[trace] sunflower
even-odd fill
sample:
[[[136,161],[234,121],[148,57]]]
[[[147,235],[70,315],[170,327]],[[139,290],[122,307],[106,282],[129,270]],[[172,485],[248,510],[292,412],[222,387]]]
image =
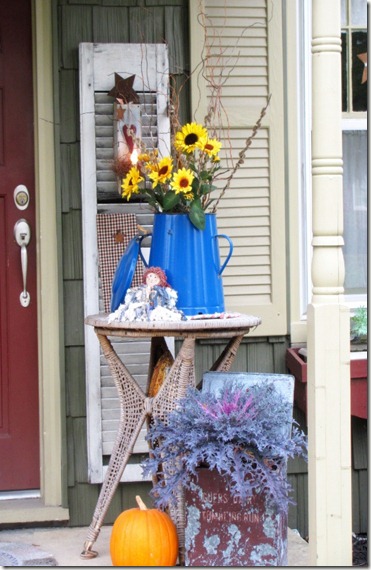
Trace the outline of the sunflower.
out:
[[[153,188],[155,188],[158,183],[164,183],[170,179],[172,173],[173,165],[171,157],[166,157],[161,159],[158,165],[152,171],[149,176],[153,183]]]
[[[204,145],[202,149],[208,156],[212,157],[216,157],[217,156],[221,148],[222,144],[216,139],[208,139]]]
[[[191,169],[181,168],[174,174],[173,179],[171,183],[172,188],[174,189],[176,194],[180,193],[189,194],[193,188],[191,186],[194,179],[194,175],[192,174]]]
[[[195,151],[196,148],[202,148],[207,140],[207,130],[201,125],[194,123],[188,123],[184,125],[180,131],[176,133],[174,144],[176,149],[181,152],[191,153]]]
[[[136,167],[132,167],[126,176],[121,187],[123,189],[122,194],[123,199],[126,197],[128,202],[134,192],[134,194],[139,193],[139,183],[143,181],[144,179],[139,171]]]

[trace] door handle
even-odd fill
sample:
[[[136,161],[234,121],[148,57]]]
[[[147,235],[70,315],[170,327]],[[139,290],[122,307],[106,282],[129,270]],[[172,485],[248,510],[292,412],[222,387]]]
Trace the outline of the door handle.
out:
[[[20,246],[21,250],[21,265],[23,284],[23,290],[20,295],[20,302],[23,307],[27,307],[30,302],[30,295],[27,289],[27,278],[28,260],[27,247],[30,241],[31,235],[31,231],[30,227],[28,223],[25,219],[21,218],[16,223],[14,227],[14,234],[16,242]]]

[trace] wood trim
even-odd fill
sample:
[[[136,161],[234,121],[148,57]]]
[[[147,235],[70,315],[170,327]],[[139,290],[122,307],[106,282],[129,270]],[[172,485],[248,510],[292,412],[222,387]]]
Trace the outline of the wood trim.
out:
[[[37,210],[36,215],[37,237],[38,305],[39,374],[41,454],[41,493],[43,502],[49,506],[61,506],[63,494],[62,468],[62,429],[60,335],[57,210],[55,180],[54,130],[53,83],[52,0],[33,0],[33,38],[35,114],[35,158]],[[64,518],[68,517],[68,510],[63,508]]]

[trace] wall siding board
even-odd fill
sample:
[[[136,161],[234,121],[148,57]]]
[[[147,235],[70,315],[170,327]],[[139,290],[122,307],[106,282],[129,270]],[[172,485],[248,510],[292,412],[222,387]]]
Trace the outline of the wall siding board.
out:
[[[129,40],[130,21],[129,16],[129,9],[121,6],[116,8],[112,6],[109,11],[104,7],[98,6],[93,8],[92,14],[93,16],[93,34],[94,42],[99,43],[113,42],[122,43],[127,43]]]
[[[75,473],[75,465],[74,460],[75,454],[74,449],[73,426],[73,417],[67,417],[66,422],[66,431],[67,445],[66,443],[68,460],[67,463],[67,487],[72,487],[76,484]]]
[[[80,166],[79,146],[77,142],[73,143],[60,145],[60,170],[61,174],[60,181],[60,186],[62,210],[63,213],[67,213],[71,209],[77,209],[81,210],[81,189]]]
[[[356,497],[356,505],[359,505],[360,510],[359,519],[359,527],[353,527],[353,532],[360,533],[367,533],[369,528],[368,508],[369,502],[369,478],[368,469],[366,468],[359,471],[358,497]]]
[[[129,10],[130,25],[129,34],[129,43],[162,43],[164,40],[164,29],[163,22],[164,14],[163,7],[159,7],[154,11],[145,7],[134,7]]]
[[[85,380],[84,368],[85,366],[85,353],[83,347],[67,347],[65,353],[65,374],[68,379],[66,404],[68,416],[75,418],[76,417],[85,417],[86,411]]]
[[[352,458],[355,469],[359,470],[363,469],[367,469],[368,463],[368,426],[367,421],[356,417],[352,417],[352,430],[354,434],[353,440],[352,451]]]
[[[74,468],[75,481],[79,483],[87,483],[88,479],[87,472],[88,474],[87,464],[88,466],[87,450],[86,445],[81,444],[87,440],[86,422],[85,417],[75,418],[74,417],[73,422],[74,457],[74,462],[75,470]]]
[[[180,7],[174,6],[165,9],[164,14],[164,38],[166,37],[169,50],[169,73],[177,75],[185,70],[189,69],[188,37],[188,10],[181,6]]]
[[[94,41],[93,36],[93,23],[92,8],[89,4],[85,6],[81,5],[76,6],[71,5],[60,7],[61,14],[60,19],[60,50],[61,64],[64,70],[73,69],[78,70],[78,45],[82,42],[89,42]]]
[[[72,210],[67,214],[63,214],[62,219],[62,228],[63,234],[66,238],[63,245],[63,275],[66,280],[81,280],[83,273],[83,267],[81,241],[81,212],[77,210]]]
[[[78,115],[76,107],[76,90],[78,90],[78,83],[76,83],[76,70],[65,70],[60,72],[61,85],[60,90],[60,143],[74,143],[77,139],[77,127],[79,123]]]
[[[99,495],[99,488],[97,485],[93,485],[86,483],[84,484],[75,482],[74,485],[68,488],[68,499],[70,518],[69,525],[73,527],[78,526],[85,526],[90,524]],[[110,521],[105,520],[106,524]]]
[[[84,346],[84,331],[83,326],[84,318],[83,305],[84,307],[83,292],[83,284],[81,280],[77,281],[65,280],[63,297],[64,301],[64,329],[65,347],[72,346]]]

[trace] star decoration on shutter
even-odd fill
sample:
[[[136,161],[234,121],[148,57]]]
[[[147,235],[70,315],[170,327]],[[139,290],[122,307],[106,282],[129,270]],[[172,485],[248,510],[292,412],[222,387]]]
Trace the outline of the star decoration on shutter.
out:
[[[115,98],[122,104],[127,104],[131,102],[138,104],[139,100],[138,94],[134,91],[133,86],[135,75],[133,75],[125,79],[119,75],[120,74],[115,73],[115,86],[107,94]]]
[[[357,55],[357,57],[363,62],[364,66],[361,83],[362,84],[366,82],[367,82],[368,77],[367,66],[367,52],[360,54]]]
[[[114,239],[115,243],[124,243],[125,237],[126,236],[125,232],[118,230],[117,230],[114,236]]]

